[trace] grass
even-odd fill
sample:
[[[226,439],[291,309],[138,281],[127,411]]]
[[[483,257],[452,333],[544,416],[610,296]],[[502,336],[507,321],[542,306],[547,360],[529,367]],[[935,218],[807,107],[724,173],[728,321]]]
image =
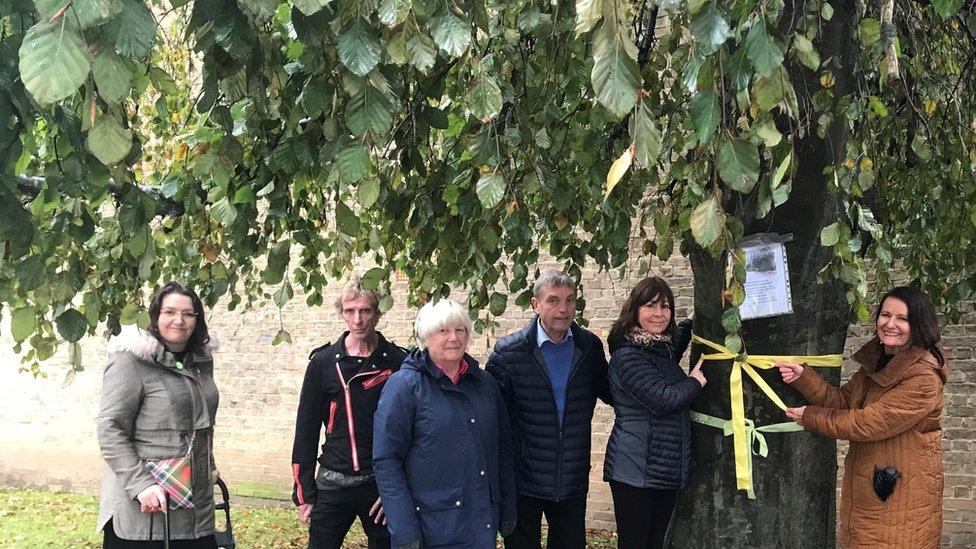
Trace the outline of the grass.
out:
[[[50,492],[18,488],[0,487],[0,548],[30,549],[42,547],[100,548],[102,535],[95,530],[98,512],[98,500],[97,496]],[[297,522],[295,509],[268,508],[232,505],[232,519],[235,536],[241,549],[280,549],[305,548],[307,544],[307,527]],[[603,549],[616,548],[616,539],[609,535],[593,533],[588,538],[588,547]],[[366,548],[365,538],[357,522],[346,538],[345,548]],[[222,527],[222,515],[218,515],[218,526]]]

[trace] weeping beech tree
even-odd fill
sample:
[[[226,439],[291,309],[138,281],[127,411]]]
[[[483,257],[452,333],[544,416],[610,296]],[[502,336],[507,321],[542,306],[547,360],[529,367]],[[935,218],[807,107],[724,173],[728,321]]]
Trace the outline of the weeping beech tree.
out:
[[[283,307],[301,287],[308,306],[322,305],[327,281],[366,261],[365,285],[388,286],[394,270],[407,276],[411,304],[464,287],[479,330],[490,329],[511,303],[526,307],[540,250],[560,260],[577,278],[587,263],[615,272],[625,268],[635,238],[641,243],[639,275],[678,251],[690,259],[695,273],[696,331],[736,354],[821,354],[841,351],[849,322],[869,317],[868,270],[884,288],[895,268],[908,272],[948,312],[974,290],[976,205],[973,4],[964,0],[801,0],[654,0],[456,0],[440,2],[393,0],[0,0],[0,303],[26,367],[37,373],[60,345],[69,345],[75,369],[82,336],[147,322],[145,291],[165,279],[187,279],[211,306],[223,298],[230,309],[271,301]],[[680,504],[673,536],[677,546],[833,546],[834,444],[803,433],[768,434],[769,458],[755,460],[755,500],[735,488],[729,437],[704,425],[695,431],[695,480]],[[745,256],[737,246],[743,236],[761,232],[787,233],[794,314],[743,322],[738,307],[744,300]],[[729,418],[728,361],[706,366],[711,382],[695,408],[718,418]],[[746,381],[745,412],[759,426],[786,418]],[[792,403],[799,397],[769,375],[771,386]],[[275,342],[291,338],[283,325]]]

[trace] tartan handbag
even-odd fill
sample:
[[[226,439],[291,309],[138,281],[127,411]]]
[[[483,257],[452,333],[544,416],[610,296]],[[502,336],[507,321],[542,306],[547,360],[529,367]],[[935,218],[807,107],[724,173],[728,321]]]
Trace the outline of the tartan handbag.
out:
[[[188,509],[193,508],[192,495],[192,483],[191,454],[196,434],[195,430],[191,436],[186,454],[181,457],[148,461],[146,466],[150,475],[167,494],[169,498],[169,505],[177,509]]]

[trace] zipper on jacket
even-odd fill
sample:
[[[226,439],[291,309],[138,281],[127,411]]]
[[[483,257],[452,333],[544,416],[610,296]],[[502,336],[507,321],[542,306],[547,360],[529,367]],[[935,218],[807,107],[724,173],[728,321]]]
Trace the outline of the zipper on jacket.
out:
[[[367,390],[386,381],[393,373],[391,369],[387,369],[375,373],[373,376],[367,379],[362,382],[362,387]]]
[[[328,422],[326,428],[326,434],[332,434],[334,428],[334,424],[335,416],[337,409],[338,405],[337,401],[334,400],[330,402],[329,411]]]
[[[344,378],[340,367],[339,362],[335,362],[335,366],[341,386],[342,384],[347,420],[351,457],[354,471],[360,471],[360,465],[358,455],[358,449],[356,441],[354,421],[351,392],[351,383],[358,377],[376,375],[376,371],[362,372],[350,377],[348,381]]]
[[[562,452],[563,440],[562,423],[559,419],[558,408],[556,407],[554,391],[545,365],[541,363],[535,353],[535,349],[530,354],[533,361],[540,370],[552,397],[548,400],[552,403],[554,415],[556,420],[557,436],[557,465],[556,488],[554,496],[556,502],[560,501],[561,482],[562,460],[563,459]],[[569,387],[569,380],[567,380],[567,394]],[[570,375],[572,376],[572,370]]]

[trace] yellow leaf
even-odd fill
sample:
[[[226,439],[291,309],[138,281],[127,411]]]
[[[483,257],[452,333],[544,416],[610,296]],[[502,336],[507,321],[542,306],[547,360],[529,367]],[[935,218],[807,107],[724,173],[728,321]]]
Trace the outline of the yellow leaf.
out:
[[[559,212],[554,219],[555,224],[558,230],[561,230],[567,226],[569,222],[568,218],[563,212]]]
[[[633,143],[611,166],[607,176],[605,198],[608,197],[614,188],[629,169],[633,160],[635,152],[635,148]]]
[[[836,80],[830,71],[825,71],[820,77],[820,82],[822,87],[827,88],[832,88]]]
[[[873,160],[865,155],[860,161],[860,168],[866,171],[872,169],[873,165]]]
[[[936,102],[930,99],[926,99],[922,101],[923,106],[923,110],[927,116],[931,116],[935,111],[937,106]]]
[[[849,169],[853,169],[856,165],[854,159],[850,158],[848,158],[844,161],[843,166]]]

